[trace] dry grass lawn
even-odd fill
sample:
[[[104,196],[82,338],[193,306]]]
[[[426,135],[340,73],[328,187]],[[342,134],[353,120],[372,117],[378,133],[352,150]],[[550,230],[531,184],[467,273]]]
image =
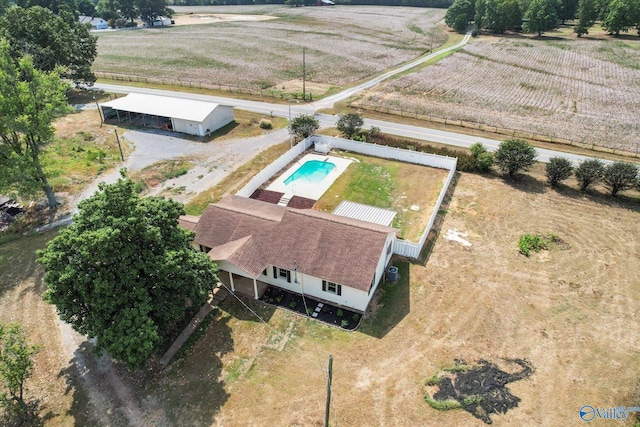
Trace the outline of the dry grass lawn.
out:
[[[329,354],[334,356],[332,425],[355,426],[477,426],[484,425],[463,410],[437,412],[423,401],[424,379],[461,357],[472,363],[483,358],[497,363],[503,357],[528,359],[536,371],[529,379],[509,384],[510,392],[522,399],[518,408],[492,418],[495,425],[581,426],[578,409],[587,404],[603,407],[637,404],[638,365],[640,361],[640,291],[640,240],[639,204],[636,193],[628,193],[616,199],[596,193],[582,194],[571,187],[556,191],[543,184],[543,166],[539,166],[519,183],[505,182],[502,178],[465,174],[460,176],[438,238],[425,265],[399,264],[401,275],[410,285],[384,286],[358,332],[351,333],[321,325],[289,313],[248,302],[267,323],[263,323],[233,296],[224,301],[204,337],[186,355],[161,373],[138,376],[136,396],[143,412],[148,401],[161,404],[169,425],[268,426],[321,426],[324,414],[325,384],[324,368]],[[28,253],[48,238],[41,235],[0,246],[0,319],[23,321],[35,342],[45,342],[45,348],[38,358],[34,380],[27,385],[52,413],[45,425],[73,425],[81,414],[108,409],[91,407],[82,399],[72,402],[63,377],[57,375],[69,362],[61,359],[59,335],[49,333],[56,319],[52,309],[41,302],[42,273]],[[523,233],[555,233],[567,242],[569,249],[554,248],[527,258],[517,252],[517,240]],[[469,234],[470,248],[444,238],[447,230],[454,228]]]

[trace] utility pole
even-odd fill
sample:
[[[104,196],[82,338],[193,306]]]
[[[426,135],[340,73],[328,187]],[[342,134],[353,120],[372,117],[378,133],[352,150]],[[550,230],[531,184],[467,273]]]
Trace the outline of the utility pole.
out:
[[[303,47],[303,101],[306,101],[306,47]]]
[[[121,160],[122,161],[124,162],[124,158],[123,154],[119,137],[117,131],[117,129],[114,129],[115,134],[117,139],[118,146],[120,154]]]
[[[332,367],[333,359],[332,355],[329,356],[328,369],[327,392],[326,401],[325,416],[325,420],[324,427],[329,427],[330,404],[331,400],[331,396],[332,374]]]

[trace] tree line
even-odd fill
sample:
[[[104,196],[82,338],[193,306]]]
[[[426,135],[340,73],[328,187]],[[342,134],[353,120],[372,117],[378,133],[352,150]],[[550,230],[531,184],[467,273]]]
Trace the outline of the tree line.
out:
[[[263,4],[285,4],[293,6],[312,5],[316,4],[318,0],[172,0],[169,5],[184,6],[207,5],[240,5]],[[365,5],[388,6],[404,6],[417,7],[440,8],[447,8],[452,5],[452,0],[334,0],[335,4],[340,5]]]
[[[111,22],[113,27],[116,20],[121,19],[133,23],[135,19],[139,18],[150,27],[153,26],[153,22],[161,16],[169,17],[173,16],[174,12],[168,5],[168,0],[99,0],[95,8],[95,14]]]
[[[501,34],[508,30],[521,31],[540,34],[552,30],[569,20],[576,20],[574,31],[579,37],[587,33],[596,21],[601,21],[602,28],[609,33],[617,36],[635,28],[640,36],[640,0],[455,0],[445,15],[445,21],[448,26],[459,32],[466,32],[469,26],[473,22],[473,35],[483,31]]]

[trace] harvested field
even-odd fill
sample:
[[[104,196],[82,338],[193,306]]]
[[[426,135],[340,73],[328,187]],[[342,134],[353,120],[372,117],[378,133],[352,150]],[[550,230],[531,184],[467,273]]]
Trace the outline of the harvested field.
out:
[[[282,6],[251,8],[197,8],[198,12],[221,13],[269,14],[278,18],[264,21],[226,22],[132,31],[118,31],[101,33],[98,40],[98,53],[93,69],[97,71],[158,78],[175,79],[188,82],[233,86],[260,90],[270,88],[277,90],[291,91],[291,81],[302,77],[302,48],[306,47],[306,76],[312,88],[315,81],[322,88],[345,85],[417,57],[427,50],[430,42],[429,32],[434,32],[434,47],[443,43],[448,38],[435,24],[444,17],[445,9],[435,9],[392,7],[387,8],[377,7],[293,8]]]
[[[488,38],[473,42],[457,53],[421,71],[387,83],[368,93],[362,102],[366,105],[456,120],[462,120],[570,140],[590,145],[637,153],[640,149],[640,41],[596,40],[542,40],[522,38]]]
[[[508,384],[509,391],[519,399],[517,408],[490,416],[495,426],[580,426],[579,407],[589,404],[602,407],[637,404],[636,388],[640,361],[640,288],[640,241],[640,208],[636,199],[623,195],[616,199],[594,193],[583,194],[575,190],[575,181],[556,192],[544,184],[543,168],[539,165],[518,184],[497,178],[461,173],[440,232],[455,228],[468,234],[469,247],[439,237],[425,266],[399,263],[401,279],[396,285],[384,285],[358,331],[348,332],[315,323],[290,312],[245,300],[268,324],[262,322],[231,296],[225,299],[203,338],[188,353],[161,372],[145,371],[130,375],[118,368],[108,377],[99,377],[101,366],[94,366],[69,379],[74,356],[94,361],[91,349],[67,355],[52,307],[42,303],[42,270],[34,263],[33,254],[51,235],[28,237],[0,246],[0,319],[23,322],[33,342],[46,344],[37,359],[34,378],[27,383],[30,395],[42,399],[44,425],[321,426],[324,414],[325,368],[329,353],[334,357],[332,424],[343,426],[477,426],[485,424],[464,410],[440,412],[428,406],[424,399],[426,378],[458,359],[499,361],[503,358],[524,358],[537,370],[531,377]],[[544,251],[528,258],[518,254],[517,242],[520,234],[554,232],[568,243],[569,249]],[[114,384],[125,384],[130,394],[113,393]],[[101,390],[110,400],[95,400],[90,391]],[[95,377],[101,380],[89,389],[83,379]]]

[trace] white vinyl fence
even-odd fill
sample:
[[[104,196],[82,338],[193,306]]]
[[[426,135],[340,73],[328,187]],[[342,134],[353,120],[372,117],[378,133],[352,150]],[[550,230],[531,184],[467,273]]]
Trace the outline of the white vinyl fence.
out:
[[[456,172],[457,158],[424,153],[408,150],[320,135],[314,135],[305,139],[288,151],[258,174],[236,194],[245,197],[250,197],[253,193],[257,189],[277,172],[283,168],[315,143],[327,145],[333,148],[384,158],[449,170],[448,176],[443,185],[435,207],[428,224],[421,236],[419,242],[410,242],[396,237],[394,244],[394,253],[417,260],[436,219],[442,203],[451,182]]]

